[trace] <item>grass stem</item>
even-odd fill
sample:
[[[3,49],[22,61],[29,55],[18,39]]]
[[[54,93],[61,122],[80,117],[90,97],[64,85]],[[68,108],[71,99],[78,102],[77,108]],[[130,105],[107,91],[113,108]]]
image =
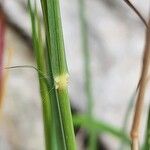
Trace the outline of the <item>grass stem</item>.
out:
[[[143,110],[144,100],[147,84],[148,74],[149,70],[150,58],[150,41],[149,43],[150,39],[150,21],[149,19],[148,28],[146,30],[146,39],[143,58],[143,63],[141,75],[139,82],[138,91],[138,95],[136,103],[134,117],[132,127],[131,133],[132,143],[132,150],[139,150],[139,131],[141,119],[142,112]]]
[[[90,120],[94,116],[92,115],[93,107],[93,98],[92,87],[91,70],[91,62],[90,53],[89,42],[89,38],[87,22],[85,12],[86,11],[85,6],[85,1],[83,0],[79,0],[79,8],[81,29],[82,45],[83,52],[84,64],[84,70],[85,84],[84,84],[86,96],[87,102],[87,114]],[[89,139],[88,146],[88,150],[95,150],[96,148],[97,138],[97,134],[90,129],[88,131]]]
[[[33,14],[32,9],[30,10],[32,25],[33,36],[36,54],[36,58],[37,62],[38,70],[49,77],[49,82],[45,85],[44,80],[40,80],[40,85],[42,92],[44,88],[45,88],[46,93],[41,93],[44,100],[45,98],[47,103],[43,102],[43,112],[45,120],[45,134],[49,137],[46,136],[46,140],[49,145],[47,145],[47,150],[54,149],[56,145],[58,150],[76,150],[75,137],[74,133],[72,117],[71,113],[70,104],[68,93],[68,77],[69,79],[68,71],[65,54],[65,50],[63,36],[61,21],[59,4],[59,0],[41,0],[41,3],[44,21],[45,31],[44,31],[46,47],[43,44],[41,37],[42,37],[40,31],[41,31],[40,27],[39,18],[36,23],[35,19],[38,18],[36,11]],[[39,79],[42,78],[40,72],[39,74]],[[43,87],[47,85],[48,87]],[[48,133],[47,131],[48,128]],[[30,7],[31,8],[31,4]]]

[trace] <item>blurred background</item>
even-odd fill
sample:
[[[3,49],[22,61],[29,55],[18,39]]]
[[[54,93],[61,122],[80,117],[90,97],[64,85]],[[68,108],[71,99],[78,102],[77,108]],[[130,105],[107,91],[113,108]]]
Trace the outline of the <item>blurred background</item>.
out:
[[[85,0],[86,16],[89,34],[89,41],[91,64],[93,101],[93,114],[94,118],[102,120],[120,129],[123,127],[125,115],[130,101],[136,102],[132,98],[134,94],[139,78],[141,66],[145,35],[145,28],[139,19],[131,9],[121,0]],[[41,102],[39,92],[37,74],[34,69],[21,68],[9,70],[9,79],[7,83],[7,89],[3,105],[3,109],[0,122],[0,150],[44,150],[43,127],[41,109]],[[87,104],[84,88],[84,83],[85,79],[84,72],[84,66],[81,39],[79,12],[79,0],[60,0],[64,37],[70,76],[69,87],[70,98],[72,107],[81,113],[85,112]],[[23,65],[29,65],[36,66],[32,47],[30,19],[27,8],[27,0],[0,0],[1,9],[0,13],[4,12],[6,24],[5,45],[4,49],[5,53],[5,59],[7,59],[9,51],[13,51],[12,61],[10,66]],[[110,135],[103,133],[100,137],[101,142],[105,145],[106,149],[111,150],[118,150],[120,143],[120,141]],[[136,0],[132,2],[138,8],[145,18],[148,18],[149,4],[148,0]],[[148,93],[145,100],[145,101],[140,134],[143,140],[148,108],[150,98]],[[133,108],[130,114],[127,128],[129,134],[131,126],[133,114]],[[37,0],[39,16],[41,14],[40,1]],[[81,147],[77,148],[82,150],[82,143],[80,143]],[[41,18],[41,24],[43,24],[42,17]],[[79,140],[81,138],[79,134]]]

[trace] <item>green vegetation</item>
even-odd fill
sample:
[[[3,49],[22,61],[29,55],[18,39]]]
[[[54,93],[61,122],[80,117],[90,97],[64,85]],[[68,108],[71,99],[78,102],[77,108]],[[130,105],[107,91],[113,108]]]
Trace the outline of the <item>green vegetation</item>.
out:
[[[84,64],[85,88],[85,92],[87,100],[87,110],[85,115],[74,115],[72,120],[69,97],[68,92],[68,82],[69,76],[65,54],[64,42],[61,22],[61,18],[59,4],[59,0],[41,0],[41,4],[42,8],[44,23],[44,35],[41,31],[40,20],[36,8],[36,2],[32,8],[30,1],[28,1],[32,25],[32,31],[33,45],[35,53],[37,65],[36,69],[38,73],[42,102],[43,112],[43,118],[45,134],[45,140],[46,150],[76,150],[76,145],[74,131],[73,126],[73,122],[75,127],[83,128],[87,131],[89,140],[87,146],[89,150],[96,150],[98,136],[102,134],[109,134],[117,138],[124,144],[128,145],[130,144],[130,140],[126,133],[126,124],[128,112],[125,118],[124,128],[123,130],[116,128],[111,125],[99,120],[94,119],[92,114],[93,108],[92,84],[91,69],[90,64],[91,62],[89,45],[88,38],[88,27],[85,12],[85,0],[79,0],[79,9],[81,29],[82,44]],[[136,13],[147,27],[146,22],[137,9],[127,0],[125,1]],[[149,132],[148,132],[146,138],[145,147],[149,146]],[[148,123],[148,127],[147,132],[149,129],[149,120]]]
[[[41,2],[42,6],[45,29],[44,35],[46,40],[43,42],[39,20],[36,9],[36,3],[34,9],[32,9],[30,1],[29,2],[29,6],[32,24],[32,29],[33,43],[36,57],[39,80],[42,100],[43,108],[43,113],[45,132],[46,149],[48,150],[52,149],[71,150],[75,150],[76,148],[74,132],[69,99],[67,88],[68,80],[69,75],[68,74],[67,66],[65,57],[65,53],[63,39],[59,7],[59,0],[42,0]],[[44,76],[50,77],[47,80]],[[44,46],[46,42],[46,47]]]

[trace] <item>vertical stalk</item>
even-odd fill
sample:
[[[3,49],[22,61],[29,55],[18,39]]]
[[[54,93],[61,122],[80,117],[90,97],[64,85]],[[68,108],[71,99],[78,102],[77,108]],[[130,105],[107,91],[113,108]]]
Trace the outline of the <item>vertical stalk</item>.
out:
[[[42,45],[42,41],[41,37],[40,28],[37,16],[36,8],[35,7],[34,12],[31,7],[30,1],[28,1],[28,4],[30,12],[31,19],[32,25],[32,31],[33,45],[36,59],[37,65],[37,67],[40,72],[38,72],[39,82],[40,88],[40,92],[42,100],[43,118],[44,126],[45,140],[46,150],[50,150],[48,149],[52,148],[52,143],[50,139],[51,139],[52,127],[51,122],[52,124],[52,119],[51,106],[49,98],[49,93],[48,88],[45,82],[45,80],[41,74],[46,74],[46,71],[44,59],[44,50]]]
[[[81,33],[82,41],[82,45],[84,60],[84,67],[85,85],[84,84],[86,94],[87,102],[87,112],[88,116],[92,116],[93,100],[93,98],[91,86],[92,81],[91,80],[91,73],[90,68],[91,68],[90,64],[91,62],[89,46],[88,31],[88,29],[85,14],[85,4],[84,0],[79,0],[79,6],[81,27]]]
[[[86,18],[85,11],[85,1],[83,0],[79,0],[79,8],[81,29],[82,45],[84,60],[84,72],[85,82],[84,86],[86,95],[87,103],[87,115],[90,121],[91,119],[92,121],[93,101],[92,85],[91,74],[91,64],[90,51],[89,47],[88,30]],[[88,149],[90,150],[94,150],[96,149],[96,145],[97,135],[95,131],[92,130],[94,129],[89,128],[88,132],[89,136]]]
[[[146,35],[144,53],[143,59],[143,63],[141,75],[138,86],[137,87],[138,92],[137,101],[136,101],[134,117],[131,132],[131,141],[132,139],[131,148],[133,150],[139,150],[139,131],[141,119],[141,117],[143,109],[145,93],[147,84],[148,72],[149,72],[150,56],[150,17],[147,24],[147,21],[138,10],[130,1],[131,0],[124,0],[129,7],[136,13],[144,25],[145,25],[146,29]]]
[[[146,31],[146,41],[145,46],[143,59],[143,63],[141,75],[139,85],[138,89],[139,87],[138,95],[135,108],[135,112],[133,121],[131,133],[132,143],[132,150],[138,150],[139,148],[139,131],[141,119],[141,117],[143,109],[145,93],[147,85],[148,74],[149,70],[150,58],[150,21],[149,19],[148,27]]]
[[[65,149],[70,150],[75,150],[76,148],[74,131],[71,112],[69,99],[68,92],[68,78],[69,78],[67,66],[66,62],[65,53],[64,43],[62,30],[60,12],[59,4],[59,0],[41,0],[42,7],[44,19],[45,23],[47,44],[48,58],[48,64],[49,62],[51,68],[54,85],[57,99],[53,104],[55,103],[56,104],[59,111],[59,115],[61,122],[61,127],[64,138]]]
[[[127,129],[129,121],[129,119],[131,112],[133,108],[134,100],[136,96],[137,92],[138,91],[135,91],[129,101],[129,103],[127,107],[127,109],[125,113],[124,120],[123,118],[123,123],[122,132],[127,133]],[[126,143],[122,138],[119,148],[119,150],[123,150],[127,148],[128,145]]]

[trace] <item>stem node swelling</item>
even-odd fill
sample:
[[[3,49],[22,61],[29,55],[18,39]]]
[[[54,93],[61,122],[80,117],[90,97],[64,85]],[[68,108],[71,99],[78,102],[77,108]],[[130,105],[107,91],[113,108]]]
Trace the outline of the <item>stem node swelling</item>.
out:
[[[131,133],[131,137],[132,141],[131,146],[132,146],[132,150],[138,150],[139,148],[139,142],[138,138],[139,140],[139,135],[137,131],[136,130],[132,130]]]
[[[55,77],[54,81],[55,79],[55,88],[61,90],[66,89],[68,86],[69,74],[67,73],[60,75],[56,77]]]

